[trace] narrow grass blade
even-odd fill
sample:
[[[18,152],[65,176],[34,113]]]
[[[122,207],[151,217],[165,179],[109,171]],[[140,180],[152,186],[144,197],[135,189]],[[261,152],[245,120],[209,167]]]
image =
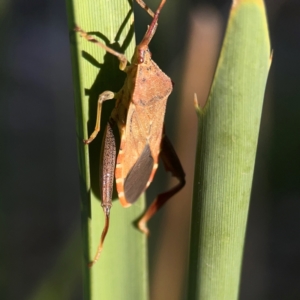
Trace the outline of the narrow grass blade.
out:
[[[225,37],[213,83],[207,104],[203,109],[198,108],[199,122],[199,133],[194,186],[189,270],[188,299],[215,300],[237,300],[238,294],[241,265],[250,195],[265,86],[270,65],[270,44],[264,4],[262,0],[235,0],[232,5]]]
[[[119,61],[114,57],[95,45],[81,38],[73,30],[75,24],[92,34],[102,42],[120,52],[124,52],[130,61],[135,46],[133,20],[132,2],[120,0],[108,1],[67,0],[67,4],[70,32],[76,108],[78,146],[81,186],[81,196],[84,254],[83,258],[85,299],[131,299],[147,299],[148,293],[147,281],[146,238],[134,227],[133,222],[141,215],[144,208],[144,200],[139,200],[137,204],[128,209],[123,209],[118,201],[114,201],[111,213],[110,227],[100,259],[92,268],[88,269],[88,263],[95,255],[104,223],[103,213],[99,196],[99,160],[102,137],[101,133],[89,146],[84,146],[82,142],[92,131],[95,125],[98,94],[106,90],[116,92],[121,88],[126,75],[118,69]],[[114,105],[114,101],[108,101],[103,106],[101,126],[103,130],[111,110]]]

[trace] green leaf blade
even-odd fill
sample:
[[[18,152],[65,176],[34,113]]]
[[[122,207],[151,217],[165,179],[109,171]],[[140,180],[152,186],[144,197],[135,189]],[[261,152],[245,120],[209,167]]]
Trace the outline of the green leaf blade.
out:
[[[96,118],[97,100],[100,93],[108,89],[117,93],[124,83],[125,74],[119,70],[119,61],[110,54],[106,54],[104,50],[80,37],[73,29],[77,25],[86,31],[91,32],[93,36],[117,51],[124,53],[130,61],[135,45],[133,22],[132,2],[120,0],[108,1],[97,1],[67,0],[68,17],[71,40],[71,45],[77,126],[79,167],[81,184],[81,201],[84,256],[83,260],[84,280],[84,299],[103,299],[107,300],[124,299],[148,299],[147,241],[145,235],[138,231],[134,223],[144,210],[145,204],[143,196],[133,207],[125,209],[120,205],[118,199],[114,199],[111,211],[110,226],[99,261],[89,270],[88,264],[93,258],[97,250],[104,224],[104,214],[101,206],[99,186],[99,160],[103,133],[98,134],[97,138],[89,145],[85,146],[82,142],[92,131],[95,125]],[[107,101],[103,107],[101,123],[101,131],[103,132],[111,110],[114,105],[114,101]]]
[[[206,105],[201,111],[199,122],[199,138],[195,174],[191,235],[189,299],[213,300],[224,299],[228,300],[237,299],[238,295],[239,281],[245,233],[259,129],[265,87],[270,64],[270,44],[263,1],[245,0],[243,1],[234,1],[230,15],[221,54],[208,101]]]

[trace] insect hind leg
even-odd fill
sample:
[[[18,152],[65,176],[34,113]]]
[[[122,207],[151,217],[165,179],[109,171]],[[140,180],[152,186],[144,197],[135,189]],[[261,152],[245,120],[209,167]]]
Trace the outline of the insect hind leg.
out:
[[[89,263],[89,267],[92,267],[98,260],[103,249],[104,241],[108,231],[109,227],[110,212],[112,205],[112,197],[114,176],[116,159],[116,143],[111,121],[107,124],[104,136],[103,146],[100,159],[101,163],[100,172],[100,179],[102,195],[101,194],[102,203],[102,207],[104,212],[105,218],[105,222],[96,254],[95,255],[93,260]]]

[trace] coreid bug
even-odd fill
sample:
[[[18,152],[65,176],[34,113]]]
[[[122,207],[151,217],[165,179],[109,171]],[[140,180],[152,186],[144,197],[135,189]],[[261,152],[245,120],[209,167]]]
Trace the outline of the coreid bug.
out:
[[[167,201],[185,185],[185,174],[175,150],[164,132],[164,118],[167,100],[173,88],[172,81],[156,64],[152,59],[148,46],[157,29],[159,14],[166,1],[162,0],[155,13],[141,0],[136,0],[139,5],[148,12],[153,19],[140,44],[136,46],[131,64],[127,66],[127,60],[124,54],[119,53],[103,44],[77,26],[75,30],[85,39],[96,44],[118,58],[120,62],[119,68],[127,74],[123,87],[119,92],[105,91],[99,95],[95,129],[88,139],[83,141],[86,145],[94,140],[100,130],[100,124],[102,103],[107,100],[116,99],[116,103],[105,130],[103,146],[101,152],[102,170],[100,170],[100,179],[102,198],[102,205],[105,216],[105,223],[96,255],[90,266],[94,264],[99,258],[109,226],[110,211],[112,206],[113,178],[115,173],[116,185],[119,199],[123,207],[130,207],[146,189],[152,181],[158,166],[158,157],[162,159],[166,170],[179,180],[178,184],[168,191],[158,195],[138,222],[138,226],[141,231],[148,235],[147,222],[160,208]],[[116,141],[113,132],[113,126],[118,126],[120,137],[120,148],[116,156]]]

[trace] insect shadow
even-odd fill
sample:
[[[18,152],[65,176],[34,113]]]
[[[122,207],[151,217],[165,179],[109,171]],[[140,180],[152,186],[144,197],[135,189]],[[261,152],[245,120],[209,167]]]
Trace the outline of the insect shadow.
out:
[[[104,54],[103,63],[100,63],[88,53],[82,50],[82,57],[94,66],[100,69],[93,83],[90,88],[85,89],[85,93],[89,98],[89,120],[87,125],[89,135],[94,130],[96,119],[97,103],[99,95],[106,90],[117,92],[122,88],[126,77],[126,74],[119,69],[119,61],[116,57],[109,53]],[[99,200],[100,198],[99,177],[100,153],[105,128],[111,113],[115,105],[115,100],[110,101],[105,101],[102,108],[101,121],[101,129],[97,137],[89,146],[90,168],[91,188]],[[130,18],[130,17],[133,12],[131,8],[126,16],[119,29],[115,37],[115,43],[111,44],[106,36],[100,32],[89,32],[89,34],[94,36],[103,41],[109,47],[123,54],[128,47],[134,35],[134,24],[132,24],[122,45],[119,42],[120,36]],[[117,142],[117,147],[119,147],[119,133],[116,126],[114,132]],[[117,199],[116,187],[115,189],[115,181],[114,186],[113,199]]]

